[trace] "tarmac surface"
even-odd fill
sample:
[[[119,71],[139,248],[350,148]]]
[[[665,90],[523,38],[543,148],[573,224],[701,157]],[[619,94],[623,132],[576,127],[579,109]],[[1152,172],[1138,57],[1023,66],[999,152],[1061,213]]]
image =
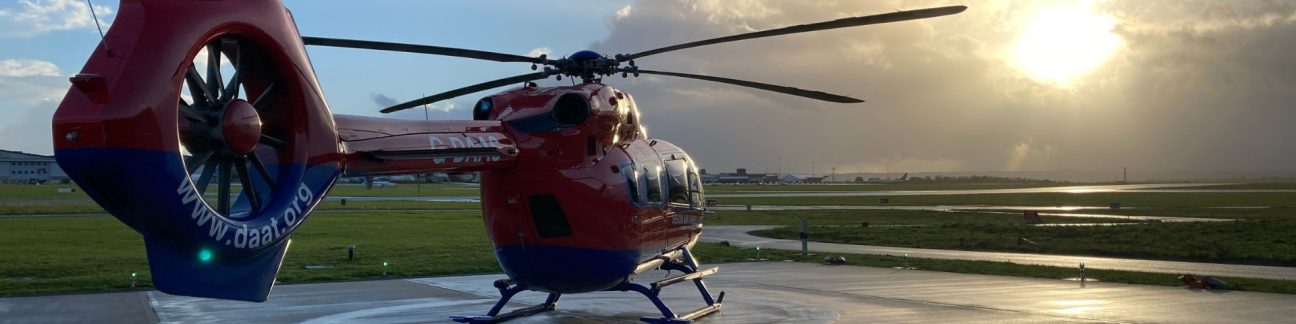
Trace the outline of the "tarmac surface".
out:
[[[839,253],[885,255],[907,255],[917,258],[994,261],[1062,267],[1078,267],[1080,262],[1084,262],[1087,268],[1177,274],[1189,273],[1214,276],[1296,280],[1296,267],[1285,267],[1147,260],[1086,256],[947,250],[809,242],[808,250],[822,253]],[[747,232],[777,227],[775,226],[706,226],[702,233],[701,240],[705,242],[717,242],[726,241],[735,246],[754,248],[791,250],[800,251],[801,241],[765,238],[752,235]]]
[[[1296,295],[1196,290],[1181,288],[1090,282],[1083,288],[1075,281],[958,274],[910,270],[784,262],[720,264],[721,272],[706,279],[712,293],[727,292],[721,312],[703,318],[697,323],[931,323],[935,322],[986,323],[1131,322],[1166,323],[1288,322],[1296,311]],[[253,303],[173,296],[153,291],[84,295],[0,298],[0,323],[197,323],[220,322],[245,323],[446,323],[450,315],[476,315],[489,309],[498,294],[489,284],[503,275],[464,276],[276,286],[268,303]],[[651,304],[638,294],[619,292],[564,295],[555,311],[514,320],[508,323],[637,323],[640,316],[657,316]],[[665,302],[680,311],[703,305],[692,285],[682,284],[663,289]],[[521,293],[509,307],[519,307],[542,301],[541,293]],[[638,281],[651,281],[665,274],[647,273]]]

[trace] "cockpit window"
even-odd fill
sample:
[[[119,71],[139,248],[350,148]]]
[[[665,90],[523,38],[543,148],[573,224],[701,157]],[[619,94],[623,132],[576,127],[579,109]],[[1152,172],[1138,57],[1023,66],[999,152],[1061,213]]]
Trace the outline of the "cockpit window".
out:
[[[690,167],[688,175],[689,179],[690,199],[692,207],[699,208],[704,207],[704,198],[700,176],[698,174],[696,168]]]

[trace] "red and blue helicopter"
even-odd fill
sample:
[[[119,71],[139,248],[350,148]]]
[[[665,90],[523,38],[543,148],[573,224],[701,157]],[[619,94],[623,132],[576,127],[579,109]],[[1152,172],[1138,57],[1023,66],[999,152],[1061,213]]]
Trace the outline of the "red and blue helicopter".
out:
[[[640,69],[634,60],[676,50],[756,38],[950,15],[966,10],[961,6],[892,12],[722,37],[609,57],[593,51],[582,51],[557,59],[434,46],[300,36],[290,13],[279,0],[209,1],[159,0],[122,0],[116,20],[73,83],[52,120],[56,161],[99,205],[143,236],[156,289],[169,294],[250,301],[266,301],[293,235],[340,177],[442,172],[481,172],[481,211],[499,263],[509,278],[495,282],[502,298],[483,316],[454,317],[462,322],[494,322],[554,309],[561,294],[603,291],[631,291],[643,294],[658,308],[662,317],[644,317],[649,322],[686,322],[719,310],[725,293],[713,296],[702,281],[718,268],[703,269],[689,252],[701,233],[705,211],[703,189],[694,160],[679,146],[647,136],[632,95],[601,83],[605,76],[650,74],[705,80],[839,103],[863,102],[849,97],[783,86],[711,76]],[[331,114],[305,50],[306,45],[407,52],[530,64],[534,72],[465,87],[382,109],[391,112],[511,84],[523,86],[479,99],[472,110],[472,121],[416,121]],[[706,305],[687,313],[676,313],[658,298],[661,287],[693,281]],[[510,297],[525,290],[549,294],[545,303],[500,314]],[[645,285],[632,281],[637,274],[656,269],[680,271],[679,275]],[[540,88],[531,82],[551,77],[580,79],[578,85]]]

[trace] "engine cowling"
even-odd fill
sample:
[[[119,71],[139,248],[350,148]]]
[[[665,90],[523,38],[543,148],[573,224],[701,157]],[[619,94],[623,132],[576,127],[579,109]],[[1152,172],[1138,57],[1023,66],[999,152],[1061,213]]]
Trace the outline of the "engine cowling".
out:
[[[342,167],[337,132],[289,11],[277,0],[178,1],[172,0],[136,1],[124,0],[112,28],[81,71],[53,117],[55,157],[65,172],[108,212],[144,236],[155,287],[169,294],[254,301],[266,300],[292,236],[339,176]],[[235,71],[222,70],[224,64]]]

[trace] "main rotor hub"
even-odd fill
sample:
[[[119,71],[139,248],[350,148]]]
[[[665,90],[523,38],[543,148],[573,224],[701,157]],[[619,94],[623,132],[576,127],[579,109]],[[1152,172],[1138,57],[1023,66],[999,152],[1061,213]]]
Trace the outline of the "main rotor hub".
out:
[[[223,114],[221,129],[227,149],[238,155],[245,155],[251,153],[256,147],[261,137],[261,128],[262,124],[259,115],[253,105],[242,99],[235,99],[226,104]]]

